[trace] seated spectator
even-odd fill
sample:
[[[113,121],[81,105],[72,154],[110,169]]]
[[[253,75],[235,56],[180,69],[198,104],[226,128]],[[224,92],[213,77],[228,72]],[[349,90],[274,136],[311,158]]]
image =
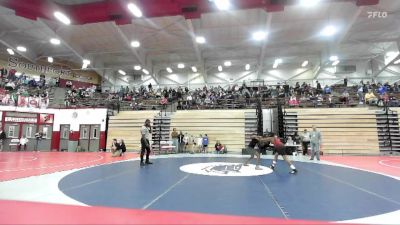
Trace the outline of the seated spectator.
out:
[[[365,96],[365,103],[369,105],[374,105],[376,104],[378,99],[377,98],[372,91],[373,90],[369,90],[369,91]]]
[[[28,144],[29,140],[24,136],[22,136],[19,141],[18,151],[20,151],[22,146],[24,146],[24,151],[26,151],[27,142]]]
[[[163,97],[162,98],[160,102],[161,105],[167,105],[168,104],[168,100],[165,96]]]
[[[381,85],[378,89],[378,93],[381,97],[382,96],[386,93],[387,93],[388,89],[385,85]]]
[[[327,84],[324,89],[324,94],[331,94],[332,90],[331,89]]]
[[[347,90],[345,89],[341,96],[340,95],[339,101],[344,104],[348,104],[349,102],[349,94]]]
[[[293,137],[292,135],[292,139],[294,143],[295,144],[299,144],[301,142],[301,138],[298,134],[298,132],[294,132]]]
[[[117,141],[115,138],[113,141],[113,146],[111,150],[112,152],[112,157],[115,157],[122,156],[122,151],[121,142],[117,142]]]
[[[13,81],[9,81],[5,86],[5,89],[9,91],[13,91],[14,90],[16,86],[14,82]]]
[[[291,96],[289,100],[289,106],[299,106],[299,102],[296,97],[297,96]]]
[[[385,92],[381,97],[380,95],[380,99],[378,101],[377,105],[382,107],[388,104],[389,100],[389,96],[388,93]]]
[[[215,149],[217,153],[217,154],[221,154],[225,153],[225,149],[224,144],[223,146],[219,140],[218,140],[215,145]]]

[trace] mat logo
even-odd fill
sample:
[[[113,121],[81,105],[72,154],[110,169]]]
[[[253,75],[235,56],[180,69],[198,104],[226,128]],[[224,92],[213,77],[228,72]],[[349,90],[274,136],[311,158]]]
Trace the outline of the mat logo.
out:
[[[180,170],[187,173],[202,175],[211,176],[224,176],[233,177],[254,176],[265,175],[270,173],[273,171],[267,167],[262,167],[261,166],[262,170],[255,170],[255,165],[243,166],[243,163],[215,162],[211,162],[209,163],[196,163],[185,165],[180,167]]]
[[[227,174],[231,172],[234,173],[240,173],[241,167],[242,169],[242,164],[232,165],[227,165],[221,164],[223,165],[209,166],[208,166],[202,169],[209,173],[218,173]]]

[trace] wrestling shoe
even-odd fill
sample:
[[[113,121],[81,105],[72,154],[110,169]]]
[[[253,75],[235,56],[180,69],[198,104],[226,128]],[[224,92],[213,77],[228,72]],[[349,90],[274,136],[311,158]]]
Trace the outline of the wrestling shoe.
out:
[[[276,168],[274,167],[276,166],[272,165],[271,164],[270,169],[274,170]]]

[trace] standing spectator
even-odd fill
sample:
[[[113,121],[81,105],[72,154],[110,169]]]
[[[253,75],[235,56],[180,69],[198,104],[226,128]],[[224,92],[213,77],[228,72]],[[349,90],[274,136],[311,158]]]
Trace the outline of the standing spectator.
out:
[[[184,136],[181,130],[178,136],[178,143],[179,145],[178,152],[181,153],[183,152],[185,145],[184,139],[185,135]]]
[[[318,82],[320,81],[316,81],[317,85],[316,90],[317,88],[317,94],[322,94],[322,88],[320,83]]]
[[[184,152],[187,152],[187,150],[189,143],[189,137],[188,133],[185,133],[184,138],[183,136],[184,148]]]
[[[123,139],[121,139],[120,142],[121,149],[122,151],[121,156],[125,154],[126,150],[126,146]]]
[[[6,138],[6,134],[2,128],[0,128],[0,151],[3,151],[3,143]]]
[[[359,104],[364,104],[364,99],[363,86],[359,86],[357,93],[357,94],[359,98]]]
[[[153,163],[149,161],[150,149],[151,128],[150,120],[148,119],[146,119],[145,123],[142,127],[140,133],[141,131],[141,154],[140,156],[141,160],[140,165],[142,166],[144,165],[144,161],[143,160],[145,152],[146,152],[146,164],[153,164]]]
[[[205,134],[205,135],[202,139],[202,144],[204,152],[208,153],[208,148],[209,140],[207,134]]]
[[[320,147],[322,140],[321,134],[320,131],[317,130],[315,124],[313,127],[313,131],[310,132],[310,136],[311,150],[311,156],[310,160],[312,160],[314,159],[314,155],[316,155],[318,161],[320,160],[320,156],[319,158],[320,152]]]
[[[310,133],[306,130],[308,129],[304,129],[303,133],[301,135],[301,140],[303,151],[303,155],[307,155],[308,153],[308,147],[310,143]]]
[[[27,142],[28,144],[29,140],[24,136],[22,136],[19,141],[18,151],[20,151],[22,146],[24,146],[24,151],[26,151]]]
[[[172,145],[174,146],[174,150],[175,154],[177,152],[179,151],[177,151],[179,146],[178,139],[178,131],[177,133],[176,128],[173,128],[173,130],[171,134],[171,138],[173,143]]]
[[[202,145],[203,141],[203,138],[201,133],[198,138],[196,140],[196,144],[198,148],[198,151],[201,152],[202,152],[203,148],[203,143]]]

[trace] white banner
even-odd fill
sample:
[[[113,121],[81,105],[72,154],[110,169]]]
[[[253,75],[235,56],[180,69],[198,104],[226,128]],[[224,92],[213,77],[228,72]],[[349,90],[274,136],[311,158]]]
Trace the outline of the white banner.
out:
[[[10,117],[5,117],[5,122],[15,122],[30,123],[37,123],[37,118],[26,118]]]

